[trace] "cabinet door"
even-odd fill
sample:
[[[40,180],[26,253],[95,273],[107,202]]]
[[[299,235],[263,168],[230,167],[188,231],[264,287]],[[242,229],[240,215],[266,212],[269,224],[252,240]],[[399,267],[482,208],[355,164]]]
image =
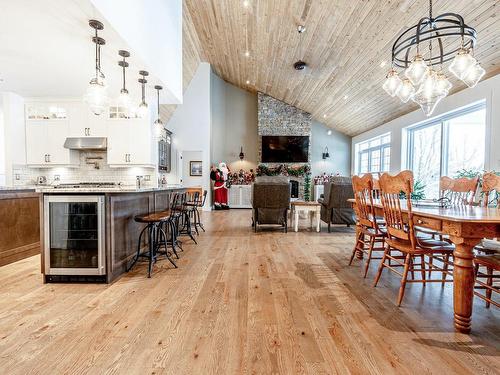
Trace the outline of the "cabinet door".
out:
[[[86,114],[86,104],[77,102],[75,103],[71,103],[68,107],[69,128],[69,132],[71,137],[82,137],[87,136],[88,122]]]
[[[130,164],[128,155],[130,154],[129,150],[130,136],[130,127],[129,120],[125,119],[114,119],[108,121],[107,125],[108,133],[107,163],[111,165],[126,165]]]
[[[44,121],[34,121],[26,120],[26,161],[28,165],[39,165],[47,163],[47,147],[46,143],[47,139],[47,128]]]
[[[88,128],[86,136],[97,137],[106,137],[108,132],[107,133],[107,129],[109,122],[109,111],[105,110],[101,115],[95,115],[86,105],[85,107],[87,122],[86,127]]]
[[[148,121],[141,119],[129,119],[130,125],[129,132],[130,142],[129,151],[131,164],[140,165],[152,165],[156,164],[153,159],[151,129]]]
[[[64,147],[65,140],[68,136],[69,132],[69,122],[66,120],[56,120],[52,121],[46,121],[47,133],[47,141],[45,145],[47,151],[49,164],[71,164],[70,155],[70,150],[65,148]]]

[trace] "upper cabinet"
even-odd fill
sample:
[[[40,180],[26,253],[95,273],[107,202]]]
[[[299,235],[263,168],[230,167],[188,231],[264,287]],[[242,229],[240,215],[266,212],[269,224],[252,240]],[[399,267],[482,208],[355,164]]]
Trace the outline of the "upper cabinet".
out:
[[[156,167],[157,163],[155,150],[157,146],[152,137],[150,115],[146,118],[126,118],[119,107],[112,106],[106,111],[100,115],[94,115],[84,102],[75,100],[55,103],[49,102],[35,102],[26,104],[26,143],[27,165],[36,167],[52,165],[56,166],[79,166],[79,151],[64,148],[64,143],[67,137],[106,137],[108,146],[107,155],[107,162],[112,167],[142,166],[147,167]]]
[[[26,156],[27,164],[33,166],[45,166],[52,165],[56,166],[67,165],[74,165],[78,164],[78,157],[77,152],[64,148],[64,143],[69,132],[69,121],[65,119],[51,119],[49,120],[27,120],[26,127]]]
[[[109,119],[108,124],[108,155],[107,153],[108,164],[112,167],[137,166],[154,167],[156,163],[153,155],[151,129],[149,125],[149,120],[136,118],[130,119]]]
[[[106,111],[100,115],[95,115],[84,102],[76,102],[69,105],[68,112],[70,123],[70,137],[107,137],[107,119],[109,116],[108,111]]]

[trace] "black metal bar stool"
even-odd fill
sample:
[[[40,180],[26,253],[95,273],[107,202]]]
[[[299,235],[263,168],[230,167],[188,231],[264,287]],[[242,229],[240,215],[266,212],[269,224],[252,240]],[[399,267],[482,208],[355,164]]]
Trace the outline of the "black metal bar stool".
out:
[[[177,218],[178,229],[179,227],[178,234],[181,235],[187,235],[196,245],[197,242],[193,235],[193,229],[191,225],[191,221],[189,213],[189,208],[187,204],[187,196],[186,192],[179,194],[179,197],[176,208],[179,214]]]
[[[206,199],[207,194],[207,190],[204,190],[202,196],[200,196],[199,192],[195,192],[194,196],[185,203],[188,208],[189,216],[193,218],[193,225],[196,232],[199,236],[198,226],[204,233],[205,231],[204,227],[201,221],[201,218],[199,210],[204,206]]]
[[[137,252],[131,264],[127,269],[128,273],[141,257],[148,259],[148,278],[151,277],[152,268],[154,263],[156,263],[158,254],[164,254],[173,266],[177,269],[177,266],[171,257],[167,247],[167,236],[162,226],[163,223],[169,219],[170,213],[169,211],[164,211],[143,215],[138,215],[134,217],[134,221],[147,224],[140,233],[138,241]],[[147,232],[148,234],[148,249],[141,253],[143,235]],[[160,251],[162,244],[166,250]]]

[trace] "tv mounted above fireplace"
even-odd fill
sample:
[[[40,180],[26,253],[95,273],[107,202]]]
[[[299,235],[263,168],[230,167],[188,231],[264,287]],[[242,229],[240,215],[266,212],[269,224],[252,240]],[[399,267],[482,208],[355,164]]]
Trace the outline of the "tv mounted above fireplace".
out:
[[[262,136],[262,163],[308,163],[309,136]]]

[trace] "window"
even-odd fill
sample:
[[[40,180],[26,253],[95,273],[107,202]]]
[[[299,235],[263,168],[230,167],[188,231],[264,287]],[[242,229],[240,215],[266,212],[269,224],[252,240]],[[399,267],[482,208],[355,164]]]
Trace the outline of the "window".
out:
[[[485,153],[486,111],[484,102],[468,108],[432,120],[420,125],[408,128],[408,168],[414,172],[415,179],[421,181],[425,186],[426,198],[435,198],[439,196],[439,178],[446,175],[452,177],[464,169],[468,170],[481,171],[484,167]]]
[[[357,144],[355,145],[356,155],[356,169],[358,174],[384,172],[389,171],[390,163],[390,146],[391,138],[390,133],[387,133]]]

